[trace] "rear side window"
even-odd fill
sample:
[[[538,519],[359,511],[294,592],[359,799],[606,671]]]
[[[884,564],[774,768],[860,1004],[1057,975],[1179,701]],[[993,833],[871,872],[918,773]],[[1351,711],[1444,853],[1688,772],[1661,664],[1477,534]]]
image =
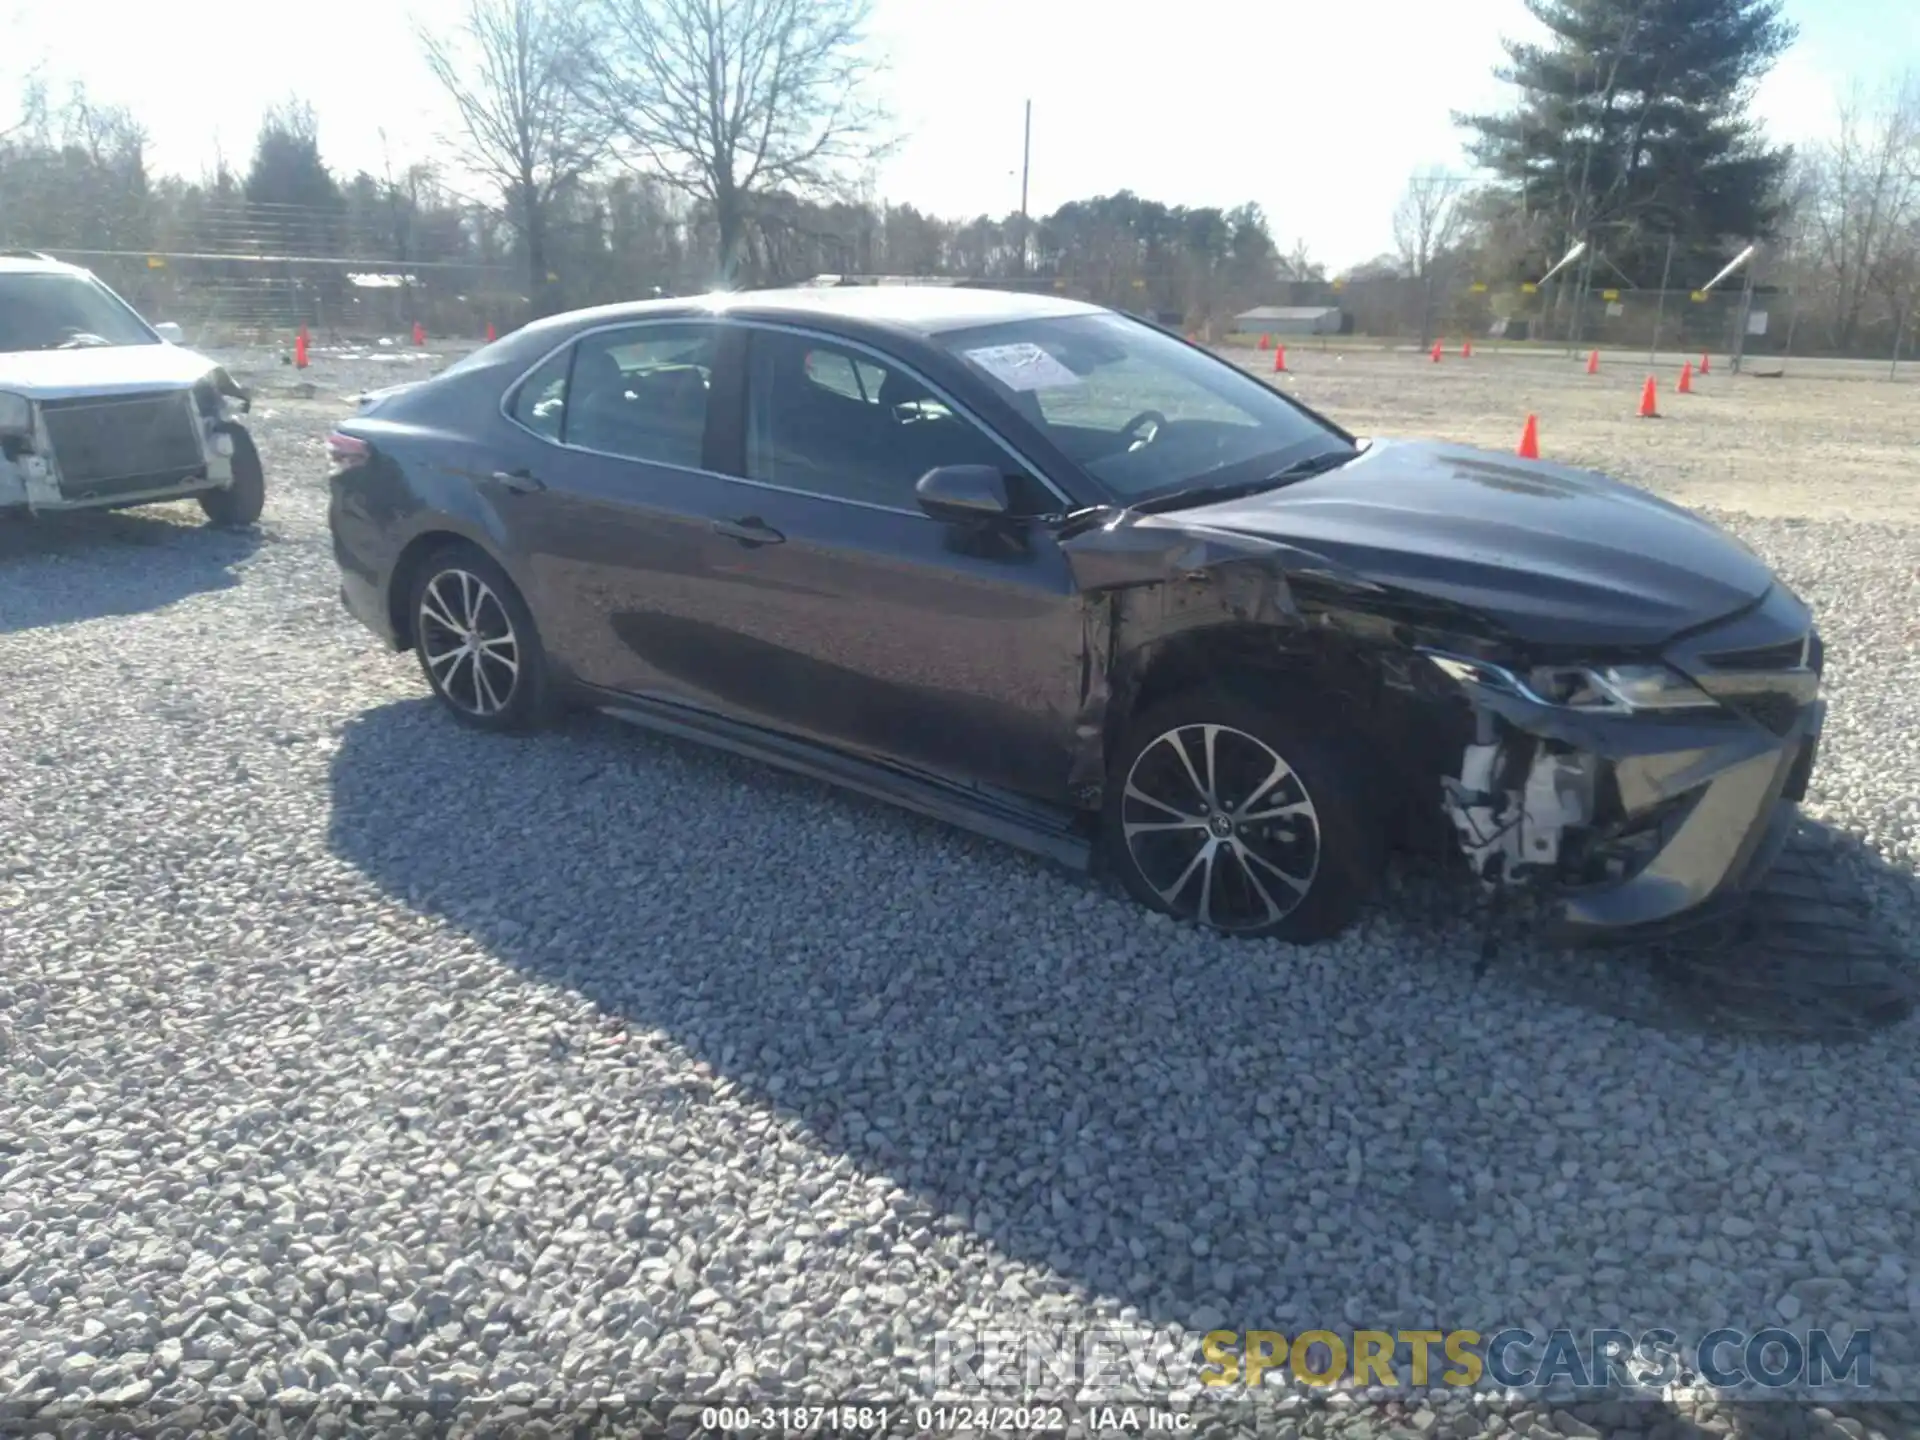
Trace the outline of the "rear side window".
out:
[[[517,422],[544,438],[557,441],[561,438],[567,379],[572,350],[569,346],[544,362],[522,385],[513,404],[512,415]]]
[[[716,336],[714,327],[704,324],[635,327],[587,336],[577,344],[565,395],[564,443],[627,459],[701,469]]]

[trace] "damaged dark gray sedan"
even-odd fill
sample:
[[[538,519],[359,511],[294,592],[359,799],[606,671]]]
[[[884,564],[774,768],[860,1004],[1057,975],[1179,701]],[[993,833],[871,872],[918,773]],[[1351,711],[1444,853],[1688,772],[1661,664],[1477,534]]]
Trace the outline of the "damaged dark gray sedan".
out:
[[[1137,319],[1064,300],[951,287],[786,290],[612,307],[546,319],[477,352],[434,379],[372,398],[332,436],[331,523],[346,605],[389,644],[416,650],[427,682],[456,718],[484,729],[525,729],[578,702],[867,792],[1084,868],[1102,860],[1143,904],[1229,932],[1311,941],[1354,920],[1391,847],[1456,850],[1484,885],[1548,896],[1569,938],[1659,934],[1738,909],[1791,830],[1822,727],[1821,647],[1807,608],[1746,547],[1698,517],[1593,472],[1435,443],[1357,437],[1234,366]]]

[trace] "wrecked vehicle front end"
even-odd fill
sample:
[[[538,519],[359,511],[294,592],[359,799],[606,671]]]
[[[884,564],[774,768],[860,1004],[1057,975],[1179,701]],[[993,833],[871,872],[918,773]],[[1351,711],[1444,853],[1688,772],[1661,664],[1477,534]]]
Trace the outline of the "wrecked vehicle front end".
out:
[[[1814,765],[1825,711],[1820,695],[1821,645],[1806,606],[1777,585],[1749,612],[1681,638],[1654,658],[1606,663],[1515,666],[1426,646],[1420,653],[1466,706],[1472,730],[1457,773],[1442,777],[1442,806],[1469,866],[1488,888],[1543,891],[1555,904],[1554,938],[1571,943],[1650,937],[1724,917],[1767,871],[1790,835]]]
[[[97,389],[80,386],[0,391],[0,508],[16,508],[31,513],[124,506],[191,495],[231,484],[235,440],[231,428],[248,407],[247,396],[223,370],[201,361],[206,372],[191,382],[161,387],[148,382],[126,390],[103,378]]]
[[[1082,588],[1112,593],[1116,691],[1213,630],[1232,642],[1199,646],[1195,675],[1269,670],[1284,677],[1269,694],[1307,696],[1329,726],[1364,739],[1390,828],[1404,846],[1457,850],[1489,896],[1546,901],[1553,938],[1572,944],[1659,937],[1735,913],[1789,838],[1814,764],[1824,716],[1821,644],[1809,609],[1747,548],[1705,520],[1600,475],[1435,443],[1374,440],[1340,470],[1265,494],[1161,516],[1130,515],[1066,540]]]

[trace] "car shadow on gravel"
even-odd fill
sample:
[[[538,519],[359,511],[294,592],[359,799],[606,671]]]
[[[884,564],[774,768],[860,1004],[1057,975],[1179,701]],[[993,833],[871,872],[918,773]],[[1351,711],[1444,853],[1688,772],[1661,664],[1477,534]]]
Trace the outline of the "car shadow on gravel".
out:
[[[773,770],[583,716],[558,735],[511,741],[462,731],[425,698],[377,707],[346,726],[332,764],[329,848],[400,903],[451,922],[531,979],[576,993],[598,1009],[607,1032],[658,1031],[711,1067],[734,1092],[799,1117],[827,1149],[893,1179],[1012,1258],[1163,1324],[1289,1327],[1342,1317],[1387,1325],[1434,1321],[1389,1241],[1400,1226],[1458,1235],[1467,1248],[1426,1280],[1432,1296],[1471,1292],[1486,1264],[1506,1264],[1469,1236],[1472,1168],[1525,1169],[1534,1163],[1503,1141],[1488,1154],[1429,1114],[1417,1162],[1364,1169],[1359,1148],[1294,1153],[1289,1131],[1315,1113],[1418,1116],[1426,1105],[1397,1079],[1473,1064],[1474,1047],[1508,1040],[1380,1027],[1341,985],[1355,955],[1300,951],[1285,986],[1233,943],[1175,931],[1015,852]],[[1338,1230],[1335,1215],[1381,1239],[1337,1267],[1296,1270],[1297,1258]],[[1363,1093],[1316,1083],[1335,1051],[1358,1049]],[[1382,906],[1404,927],[1417,903],[1402,893]],[[766,826],[758,835],[736,819],[749,810]]]
[[[0,517],[0,634],[160,609],[194,595],[237,586],[239,568],[264,542],[259,530],[227,531],[202,524],[197,506],[171,506],[149,511],[66,512],[28,518]]]
[[[1736,922],[1661,942],[1562,952],[1526,943],[1497,945],[1485,975],[1606,1017],[1670,1032],[1718,1035],[1787,1044],[1863,1040],[1909,1020],[1920,999],[1920,876],[1891,864],[1856,836],[1820,821],[1804,818],[1747,910]]]

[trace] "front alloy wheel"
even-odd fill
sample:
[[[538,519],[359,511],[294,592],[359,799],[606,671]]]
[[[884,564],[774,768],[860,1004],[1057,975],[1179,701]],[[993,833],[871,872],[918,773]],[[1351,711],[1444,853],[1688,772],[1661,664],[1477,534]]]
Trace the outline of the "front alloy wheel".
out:
[[[1262,740],[1222,724],[1194,724],[1169,729],[1150,741],[1134,759],[1123,790],[1122,828],[1131,859],[1169,911],[1225,931],[1260,930],[1285,919],[1308,893],[1318,869],[1321,847],[1314,803],[1289,763]]]
[[[1333,934],[1356,914],[1379,864],[1381,829],[1364,797],[1361,762],[1336,742],[1228,695],[1194,695],[1163,704],[1134,723],[1116,755],[1104,826],[1109,855],[1130,892],[1153,908],[1225,933],[1309,940]]]
[[[461,722],[488,730],[526,730],[538,725],[547,705],[544,658],[531,616],[517,590],[490,557],[461,546],[433,557],[418,571],[411,602],[414,647],[423,672],[435,693]]]

